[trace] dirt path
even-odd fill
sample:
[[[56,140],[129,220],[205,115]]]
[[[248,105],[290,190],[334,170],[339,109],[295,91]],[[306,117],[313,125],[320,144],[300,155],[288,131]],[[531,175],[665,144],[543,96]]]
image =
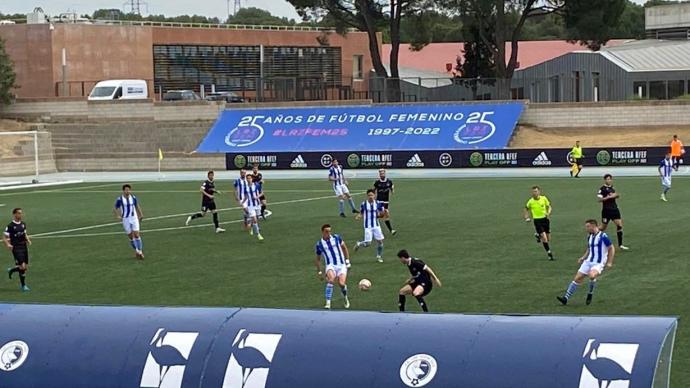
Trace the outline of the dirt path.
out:
[[[639,127],[610,127],[588,128],[542,128],[519,126],[510,144],[510,148],[569,148],[573,146],[576,140],[580,140],[583,147],[602,146],[665,146],[670,144],[672,135],[677,134],[682,141],[690,144],[690,125],[685,126]]]

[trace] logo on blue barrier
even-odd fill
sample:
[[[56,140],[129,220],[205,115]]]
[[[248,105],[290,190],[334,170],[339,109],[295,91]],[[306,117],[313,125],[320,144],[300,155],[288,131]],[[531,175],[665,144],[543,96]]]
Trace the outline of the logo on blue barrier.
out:
[[[325,152],[398,151],[449,150],[485,148],[506,148],[524,106],[523,102],[515,102],[480,104],[429,104],[407,105],[283,108],[255,109],[231,109],[223,111],[196,151],[203,153],[270,152]]]
[[[639,348],[639,344],[624,343],[600,343],[595,339],[590,339],[585,347],[583,354],[583,365],[580,380],[579,388],[597,388],[601,387],[614,388],[629,388],[636,356]]]
[[[187,362],[193,346],[199,334],[198,332],[168,332],[164,327],[157,330],[149,344],[149,351],[142,374],[140,388],[181,388]]]
[[[426,354],[418,354],[410,357],[403,362],[400,369],[400,377],[403,383],[409,387],[421,387],[426,385],[434,379],[437,371],[437,364],[436,360],[433,356]]]
[[[240,329],[232,344],[232,352],[228,362],[222,387],[225,388],[265,388],[273,358],[283,334],[250,333],[245,329]]]
[[[0,348],[0,370],[8,372],[15,370],[21,366],[27,359],[29,352],[29,346],[23,341],[16,340],[7,343]]]

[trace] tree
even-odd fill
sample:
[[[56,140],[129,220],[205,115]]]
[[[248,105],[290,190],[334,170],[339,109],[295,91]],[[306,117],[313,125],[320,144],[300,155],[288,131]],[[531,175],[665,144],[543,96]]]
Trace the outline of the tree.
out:
[[[625,7],[626,0],[440,0],[446,7],[455,8],[457,12],[477,23],[477,31],[482,44],[490,49],[496,69],[495,74],[499,84],[499,94],[501,98],[508,98],[510,81],[518,64],[518,42],[522,37],[523,28],[529,19],[554,15],[562,19],[569,40],[578,42],[596,50],[611,37],[612,25],[616,25]],[[510,56],[506,56],[506,42],[510,43]],[[491,34],[487,33],[489,25],[495,26]]]
[[[296,7],[298,13],[305,21],[327,19],[334,23],[337,32],[344,35],[350,27],[367,33],[369,42],[369,49],[375,73],[387,86],[387,101],[400,101],[399,69],[398,61],[401,38],[401,24],[403,19],[421,17],[433,7],[435,2],[431,0],[286,0]],[[379,48],[379,38],[377,34],[385,30],[390,38],[391,50],[389,61],[390,73],[385,69]],[[419,43],[417,47],[422,47],[425,43]]]
[[[282,18],[273,15],[269,12],[258,8],[251,7],[247,8],[242,8],[234,15],[230,16],[227,22],[229,24],[261,25],[294,25],[296,24],[295,20],[291,20],[284,17]]]
[[[18,86],[14,83],[16,82],[16,74],[14,70],[14,64],[5,49],[5,41],[0,37],[0,104],[10,104],[14,97],[12,89]]]

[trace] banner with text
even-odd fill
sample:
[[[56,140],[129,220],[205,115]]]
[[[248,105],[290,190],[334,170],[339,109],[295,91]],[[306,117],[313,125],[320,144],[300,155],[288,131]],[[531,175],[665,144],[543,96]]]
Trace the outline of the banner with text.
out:
[[[492,150],[389,151],[359,152],[355,151],[339,152],[287,152],[265,153],[226,153],[226,166],[228,170],[249,168],[255,165],[263,169],[313,169],[328,168],[334,159],[338,159],[345,168],[357,169],[396,168],[456,168],[497,167],[568,167],[572,161],[569,149],[498,149]],[[586,166],[634,166],[657,165],[668,150],[664,147],[633,147],[629,148],[604,148],[584,149],[585,156],[581,163]]]
[[[524,103],[518,101],[496,104],[436,104],[369,106],[252,109],[230,109],[223,112],[197,149],[200,153],[277,152],[320,152],[384,150],[388,151],[477,149],[506,147],[524,107]]]

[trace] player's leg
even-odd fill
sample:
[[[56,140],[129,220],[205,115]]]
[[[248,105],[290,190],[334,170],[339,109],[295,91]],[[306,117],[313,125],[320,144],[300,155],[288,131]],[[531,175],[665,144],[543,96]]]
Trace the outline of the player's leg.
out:
[[[550,220],[547,218],[544,225],[543,230],[542,236],[541,236],[543,243],[542,243],[544,248],[547,253],[549,260],[554,260],[554,257],[550,247]]]
[[[389,203],[387,202],[384,203],[384,207],[387,211],[388,210],[387,214],[384,220],[384,222],[387,228],[388,228],[392,235],[395,235],[396,233],[395,229],[393,229],[390,219]]]
[[[623,222],[622,218],[616,218],[618,219],[614,219],[614,224],[616,225],[617,235],[617,240],[619,248],[623,250],[628,250],[629,248],[623,244]]]
[[[140,234],[138,226],[133,231],[133,239],[137,254],[138,254],[139,258],[143,259],[144,258],[143,249],[143,242],[141,237]]]
[[[581,284],[584,278],[589,271],[589,262],[583,262],[580,268],[571,282],[567,288],[563,296],[558,296],[556,297],[558,301],[565,305],[569,302],[568,301],[576,291]]]
[[[347,279],[347,271],[345,268],[341,268],[339,272],[338,277],[338,283],[341,290],[341,294],[343,295],[344,299],[344,306],[346,309],[350,307],[350,304],[348,296]]]
[[[9,279],[11,280],[12,278],[13,273],[18,272],[19,272],[20,268],[20,265],[16,255],[13,249],[13,253],[15,260],[15,266],[7,269]]]
[[[425,288],[421,285],[417,285],[413,291],[413,295],[417,300],[420,306],[424,312],[428,312],[428,307],[424,299],[424,294],[425,296],[426,292]]]
[[[575,175],[575,178],[579,178],[579,176],[583,168],[583,167],[582,163],[580,159],[577,159],[576,162],[576,167],[577,171]]]
[[[594,292],[596,288],[597,283],[597,279],[600,274],[600,270],[597,268],[593,268],[589,271],[588,275],[589,279],[589,287],[587,296],[586,301],[586,305],[590,305],[592,301]]]
[[[360,212],[356,209],[354,201],[349,191],[349,189],[346,185],[342,185],[342,190],[345,197],[348,201],[349,205],[351,208],[353,214],[359,213]]]
[[[372,228],[365,228],[364,231],[364,239],[365,240],[356,242],[354,249],[356,251],[363,247],[369,247],[373,239],[373,233]]]
[[[399,299],[398,303],[399,311],[403,312],[405,311],[406,295],[411,295],[413,290],[412,289],[411,285],[408,284],[406,285],[400,289],[399,294]]]
[[[662,178],[662,187],[661,200],[666,202],[667,201],[666,194],[670,191],[671,187],[671,182],[670,178],[664,178],[666,177]]]
[[[329,309],[331,308],[331,303],[333,292],[333,285],[336,275],[334,269],[330,268],[326,271],[326,278],[327,280],[325,290],[325,295],[326,303],[324,308]]]
[[[186,226],[193,220],[204,217],[207,211],[208,210],[204,204],[202,204],[201,211],[191,215],[188,217],[185,223]]]
[[[376,258],[379,263],[383,263],[382,253],[383,255],[384,243],[384,236],[382,231],[380,227],[376,227],[372,229],[374,239],[376,239],[377,243],[376,254]]]
[[[23,292],[24,291],[28,291],[30,290],[28,286],[26,284],[26,274],[28,270],[28,257],[25,257],[23,261],[21,262],[20,263],[19,270],[19,274],[20,286]]]
[[[261,207],[261,212],[260,214],[262,219],[265,219],[265,213],[267,206],[267,202],[266,198],[264,194],[262,194],[259,199],[260,199]]]
[[[602,214],[602,217],[601,224],[599,228],[602,232],[606,230],[610,221],[610,219],[606,214]]]

